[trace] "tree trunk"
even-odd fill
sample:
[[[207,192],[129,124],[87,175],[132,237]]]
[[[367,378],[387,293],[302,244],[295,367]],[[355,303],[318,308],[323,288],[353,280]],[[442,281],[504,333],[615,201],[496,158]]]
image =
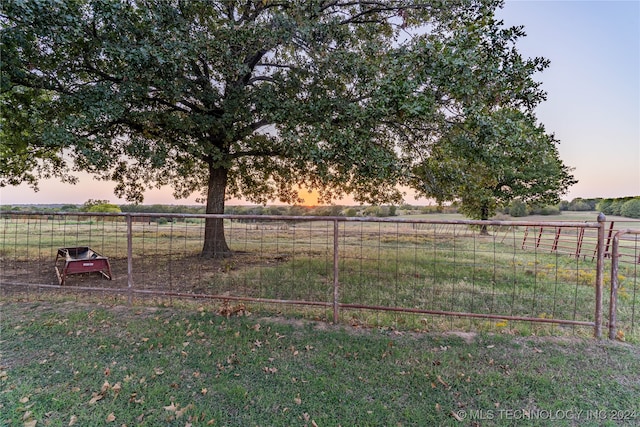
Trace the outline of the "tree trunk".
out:
[[[482,205],[481,208],[481,220],[485,221],[489,219],[489,209],[487,205]],[[480,233],[482,235],[488,235],[488,229],[486,224],[482,224],[481,226]]]
[[[207,258],[216,258],[218,259],[231,256],[231,251],[226,242],[224,231],[224,220],[220,218],[207,218],[205,221],[205,230],[204,243],[201,256]],[[206,214],[223,214],[224,210],[228,170],[223,167],[216,167],[210,166],[207,195]]]

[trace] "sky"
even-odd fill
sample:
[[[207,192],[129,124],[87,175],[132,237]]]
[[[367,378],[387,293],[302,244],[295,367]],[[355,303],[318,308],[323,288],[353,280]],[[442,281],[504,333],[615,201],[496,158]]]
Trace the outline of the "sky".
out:
[[[560,141],[559,150],[561,158],[566,165],[576,168],[573,173],[579,182],[569,189],[566,199],[640,195],[640,0],[616,1],[530,1],[509,0],[498,15],[508,25],[524,25],[527,36],[518,43],[520,52],[527,57],[543,56],[551,61],[550,67],[537,76],[549,98],[536,109],[538,118]]]
[[[506,0],[505,7],[496,14],[508,26],[523,25],[527,36],[519,40],[517,47],[524,57],[545,57],[551,61],[550,67],[535,76],[549,96],[537,109],[537,116],[548,132],[553,133],[560,142],[558,146],[561,160],[574,169],[573,174],[578,181],[562,199],[636,196],[640,196],[640,0],[615,1],[555,0]],[[95,180],[87,175],[78,175],[80,181],[77,185],[64,184],[57,181],[41,181],[40,191],[35,192],[25,185],[0,188],[0,204],[35,204],[68,203],[81,204],[90,199],[102,199],[118,204],[127,203],[113,194],[114,183]],[[174,199],[170,187],[147,191],[144,204],[195,204],[196,194],[187,199]],[[408,193],[405,202],[417,204],[427,204],[426,199],[416,200]],[[227,204],[243,204],[242,200],[229,200]],[[336,204],[352,204],[348,199]],[[313,197],[307,197],[307,203],[314,203]]]

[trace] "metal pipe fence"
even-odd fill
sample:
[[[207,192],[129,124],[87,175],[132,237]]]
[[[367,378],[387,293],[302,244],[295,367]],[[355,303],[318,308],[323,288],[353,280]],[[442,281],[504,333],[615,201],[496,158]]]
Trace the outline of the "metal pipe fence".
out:
[[[611,244],[611,268],[609,318],[609,339],[624,339],[628,332],[634,332],[634,327],[637,327],[637,318],[640,314],[640,307],[635,304],[624,304],[628,300],[636,301],[640,295],[640,287],[638,283],[638,267],[640,263],[640,229],[626,229],[615,232]],[[626,262],[632,264],[623,271],[619,265]],[[619,315],[624,321],[619,321]]]
[[[597,255],[598,247],[598,230],[582,228],[578,229],[576,233],[570,232],[568,233],[562,228],[550,226],[546,223],[538,225],[525,226],[524,235],[522,241],[522,249],[535,249],[543,251],[556,252],[581,257],[595,259]],[[634,225],[640,229],[640,221],[629,221],[609,221],[605,227],[604,247],[603,249],[605,258],[612,258],[612,242],[614,233],[621,229]],[[621,262],[640,263],[640,257],[634,255],[631,251],[627,250],[622,252],[618,255],[623,258]]]
[[[515,323],[527,325],[533,334],[538,326],[554,333],[589,329],[598,337],[611,316],[602,311],[612,293],[603,294],[606,226],[603,218],[593,222],[557,222],[434,220],[425,219],[231,215],[50,213],[44,214],[11,212],[1,214],[0,247],[0,286],[4,294],[33,298],[61,292],[135,304],[149,298],[171,302],[178,298],[220,300],[231,310],[249,310],[245,305],[275,307],[277,311],[294,310],[294,314],[364,325],[395,325],[436,329],[446,318],[454,328],[465,327],[465,321],[475,329],[513,331]],[[91,270],[68,276],[62,286],[53,268],[59,248],[86,247],[109,259],[112,281]],[[201,257],[205,218],[223,218],[227,244],[233,251],[232,257],[213,259]],[[556,251],[542,245],[526,245],[534,228],[553,230]],[[557,249],[581,239],[593,243],[597,254],[587,256]],[[635,292],[626,301],[618,301],[618,308],[636,310],[640,294]],[[637,320],[633,315],[618,324],[634,337]],[[638,254],[625,249],[630,259]]]

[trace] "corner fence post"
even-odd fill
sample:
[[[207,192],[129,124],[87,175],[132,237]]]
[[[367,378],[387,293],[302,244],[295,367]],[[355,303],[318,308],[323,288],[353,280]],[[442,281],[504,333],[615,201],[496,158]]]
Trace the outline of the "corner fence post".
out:
[[[132,235],[133,237],[132,224],[132,217],[130,213],[126,213],[127,235],[127,278],[128,300],[128,304],[132,305],[133,276],[133,251],[132,246],[133,242]]]
[[[339,233],[338,220],[334,218],[333,223],[333,320],[334,324],[337,324],[339,319],[339,281],[338,277],[339,269],[339,248],[338,243]]]
[[[595,301],[595,315],[594,334],[595,338],[601,338],[602,334],[602,314],[603,280],[604,258],[605,249],[604,245],[605,223],[606,218],[604,214],[600,213],[597,218],[598,223],[597,254],[596,272]]]

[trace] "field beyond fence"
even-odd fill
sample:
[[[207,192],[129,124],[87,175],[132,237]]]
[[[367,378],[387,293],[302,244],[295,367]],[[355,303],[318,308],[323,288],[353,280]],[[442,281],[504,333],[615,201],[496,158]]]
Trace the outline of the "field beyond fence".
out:
[[[594,217],[592,222],[478,221],[436,219],[256,216],[216,215],[224,219],[226,240],[234,255],[220,260],[201,258],[206,215],[33,213],[2,213],[0,234],[1,280],[2,297],[28,299],[61,297],[133,304],[171,304],[195,299],[217,301],[223,311],[263,311],[359,325],[428,330],[457,329],[487,330],[529,334],[575,334],[605,336],[636,341],[640,339],[638,320],[640,306],[638,222],[612,223]],[[78,248],[87,248],[94,261],[84,262]],[[106,268],[85,266],[103,258]],[[65,265],[65,260],[79,261],[76,266]]]

